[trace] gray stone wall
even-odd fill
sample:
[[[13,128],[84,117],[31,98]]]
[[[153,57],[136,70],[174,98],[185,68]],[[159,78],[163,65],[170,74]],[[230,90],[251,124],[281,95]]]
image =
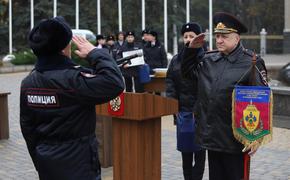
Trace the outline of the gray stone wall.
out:
[[[290,32],[284,32],[283,48],[283,53],[285,54],[289,54],[290,52]]]
[[[272,87],[274,99],[273,108],[273,113],[274,115],[285,116],[289,117],[289,123],[290,121],[290,87]]]

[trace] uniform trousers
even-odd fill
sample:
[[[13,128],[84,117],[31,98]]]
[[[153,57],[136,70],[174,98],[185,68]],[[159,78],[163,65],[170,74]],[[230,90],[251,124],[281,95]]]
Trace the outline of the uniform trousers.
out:
[[[202,180],[204,171],[205,163],[205,159],[206,151],[204,150],[199,150],[201,151],[191,152],[182,152],[182,162],[184,179],[187,180]],[[194,160],[194,166],[193,163],[193,158]]]
[[[243,153],[235,154],[228,153],[215,151],[208,150],[208,154],[209,174],[209,179],[212,180],[241,180],[243,179],[243,175],[244,167],[243,169],[244,164],[243,157]]]

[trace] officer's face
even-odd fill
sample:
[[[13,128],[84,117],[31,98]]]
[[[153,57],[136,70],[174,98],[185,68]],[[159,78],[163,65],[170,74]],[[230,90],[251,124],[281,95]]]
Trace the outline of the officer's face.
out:
[[[128,43],[133,43],[135,38],[134,37],[133,35],[128,35],[126,39]]]
[[[99,39],[98,42],[98,44],[105,45],[106,41],[105,39]]]
[[[148,35],[148,41],[152,42],[157,40],[156,39],[153,35],[149,34]]]
[[[112,44],[113,46],[114,42],[113,40],[109,40],[108,39],[107,44],[111,46]]]
[[[118,37],[119,42],[120,41],[124,41],[124,35],[123,34],[119,34]]]
[[[229,54],[236,47],[240,40],[240,36],[236,33],[231,33],[227,34],[217,33],[216,35],[215,33],[216,42],[216,46],[219,51],[225,54]]]
[[[148,40],[149,42],[149,36],[146,32],[143,36],[143,40],[147,42]]]
[[[183,35],[183,40],[184,44],[188,43],[189,42],[195,37],[198,36],[193,32],[185,32]]]

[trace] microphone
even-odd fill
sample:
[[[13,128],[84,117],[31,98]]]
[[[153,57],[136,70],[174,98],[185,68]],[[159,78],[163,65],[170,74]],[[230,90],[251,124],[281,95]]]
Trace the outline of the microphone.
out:
[[[130,55],[126,57],[121,58],[116,60],[117,64],[118,65],[123,64],[123,65],[128,63],[131,64],[130,60],[134,58],[143,56],[143,53],[142,52],[138,52],[138,53]]]

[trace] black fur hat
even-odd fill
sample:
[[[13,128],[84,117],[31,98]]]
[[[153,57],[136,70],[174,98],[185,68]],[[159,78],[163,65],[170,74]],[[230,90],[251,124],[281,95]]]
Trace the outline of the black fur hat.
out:
[[[130,35],[135,37],[135,35],[134,31],[128,31],[126,34],[126,36],[129,36]]]
[[[58,54],[60,52],[69,44],[72,38],[72,32],[70,27],[63,17],[59,16],[54,18],[43,20],[30,31],[28,39],[29,43],[29,45],[33,51],[37,56],[44,55]]]
[[[149,34],[157,38],[158,34],[155,30],[149,29],[151,30],[148,30],[147,34]]]
[[[181,29],[181,33],[182,35],[186,32],[193,32],[197,35],[201,33],[202,31],[201,26],[197,23],[193,22],[189,22],[189,23],[184,24]]]

